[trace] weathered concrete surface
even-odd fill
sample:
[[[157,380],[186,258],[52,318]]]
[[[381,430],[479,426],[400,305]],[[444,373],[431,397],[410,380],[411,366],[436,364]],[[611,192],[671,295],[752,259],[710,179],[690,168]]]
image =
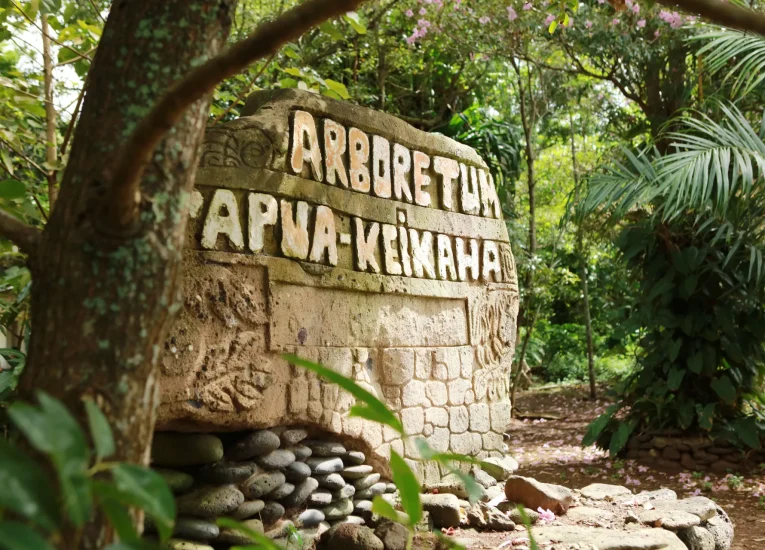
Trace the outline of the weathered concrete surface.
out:
[[[285,90],[253,94],[241,119],[208,130],[191,205],[184,278],[185,306],[162,351],[162,401],[158,429],[227,431],[294,424],[314,426],[359,441],[372,460],[384,467],[392,449],[411,459],[417,453],[412,445],[405,446],[393,431],[346,415],[354,400],[346,393],[281,358],[287,352],[318,361],[357,381],[398,412],[408,433],[427,437],[434,448],[483,457],[501,454],[503,432],[509,421],[508,372],[514,348],[518,293],[514,259],[494,188],[486,166],[474,151],[443,136],[423,133],[390,116],[304,92]],[[443,474],[433,467],[418,472],[428,481],[435,481]]]

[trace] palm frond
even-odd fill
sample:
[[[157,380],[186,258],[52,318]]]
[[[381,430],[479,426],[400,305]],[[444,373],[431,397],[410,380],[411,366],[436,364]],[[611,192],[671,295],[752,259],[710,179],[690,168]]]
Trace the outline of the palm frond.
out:
[[[696,54],[703,57],[705,66],[712,76],[724,70],[728,70],[724,80],[732,82],[732,97],[743,96],[755,89],[765,78],[765,37],[728,29],[721,30],[693,37],[691,40],[708,41]]]

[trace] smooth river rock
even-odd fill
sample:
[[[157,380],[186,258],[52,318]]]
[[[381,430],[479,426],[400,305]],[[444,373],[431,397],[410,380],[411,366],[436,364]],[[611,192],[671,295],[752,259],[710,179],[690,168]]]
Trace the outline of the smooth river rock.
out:
[[[236,461],[246,460],[258,456],[265,455],[279,448],[281,443],[278,435],[269,430],[258,430],[240,439],[233,445],[226,449],[226,456],[229,460]]]
[[[222,485],[220,486],[205,486],[183,495],[177,498],[176,503],[178,513],[193,516],[207,518],[226,515],[237,509],[245,500],[241,491],[235,485]]]
[[[303,504],[319,486],[317,481],[313,478],[309,477],[301,482],[297,483],[292,493],[282,500],[283,504],[288,507],[297,507]]]
[[[295,461],[286,467],[284,471],[287,481],[294,482],[302,481],[311,476],[311,468],[303,462]]]
[[[208,521],[200,518],[186,517],[181,516],[177,518],[174,526],[173,535],[179,538],[195,540],[208,541],[215,539],[219,533],[219,527],[212,521]]]
[[[156,432],[154,436],[152,446],[151,461],[153,465],[172,467],[195,466],[214,463],[223,458],[223,445],[219,437],[209,434],[189,434]]]
[[[260,466],[266,469],[283,469],[287,467],[295,461],[295,456],[291,451],[283,449],[277,449],[257,458],[257,461]]]
[[[283,484],[286,480],[285,475],[281,472],[265,472],[253,475],[242,484],[242,489],[247,498],[252,499],[256,499],[264,496]]]
[[[332,458],[316,457],[312,456],[305,461],[307,465],[311,468],[313,474],[320,475],[336,473],[341,471],[345,468],[342,459],[336,457]]]

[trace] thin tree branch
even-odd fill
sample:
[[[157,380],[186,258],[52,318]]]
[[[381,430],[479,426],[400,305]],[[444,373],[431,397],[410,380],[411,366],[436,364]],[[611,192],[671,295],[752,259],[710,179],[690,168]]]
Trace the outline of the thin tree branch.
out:
[[[196,68],[174,84],[141,121],[123,148],[114,170],[110,188],[105,198],[105,208],[103,212],[104,229],[120,232],[130,228],[135,220],[140,200],[140,189],[141,177],[156,147],[168,131],[179,121],[190,105],[205,96],[220,82],[236,74],[258,59],[278,51],[282,44],[297,38],[316,25],[326,20],[353,10],[365,0],[308,0],[293,8],[277,19],[260,25],[250,36]]]
[[[92,6],[93,10],[96,14],[102,21],[103,23],[107,23],[105,19],[95,4],[93,0],[88,0],[89,4]]]
[[[761,36],[765,36],[765,13],[740,6],[726,0],[659,0],[659,3],[669,7],[678,7],[687,12],[699,15],[712,22],[734,29],[756,33]]]
[[[228,114],[250,91],[258,79],[274,59],[278,52],[275,52],[268,58],[258,72],[250,81],[225,111],[224,111],[213,120],[212,124],[216,124]]]
[[[20,157],[24,160],[31,166],[35,168],[47,177],[48,171],[44,169],[24,154],[21,152],[14,149],[12,145],[8,142],[0,138],[0,143],[4,144],[14,153]]]
[[[54,69],[55,68],[75,63],[81,59],[75,58],[71,59],[54,65]],[[82,55],[88,57],[86,58],[91,60],[90,55],[97,50],[97,46],[93,46],[89,51],[83,53]]]
[[[4,210],[0,209],[0,236],[4,237],[14,243],[24,252],[30,255],[34,254],[41,232],[39,230],[22,222]]]
[[[47,223],[48,220],[48,216],[44,210],[37,196],[32,192],[30,192],[39,210],[41,215]],[[0,167],[8,174],[8,177],[25,185],[24,182],[19,179],[12,174],[4,164],[0,163]]]

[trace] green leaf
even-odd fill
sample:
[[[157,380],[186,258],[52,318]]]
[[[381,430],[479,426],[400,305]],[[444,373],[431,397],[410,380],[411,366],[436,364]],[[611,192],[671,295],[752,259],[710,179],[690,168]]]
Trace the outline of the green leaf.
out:
[[[395,510],[391,504],[383,499],[380,495],[376,495],[373,499],[372,507],[371,511],[380,516],[395,522],[402,522],[403,519],[402,514]],[[407,522],[408,524],[408,517]]]
[[[670,361],[674,362],[679,355],[682,346],[683,340],[680,338],[676,339],[673,339],[669,347],[668,354]]]
[[[710,403],[703,407],[699,404],[696,405],[696,409],[698,420],[699,426],[703,429],[709,431],[713,428],[714,417],[715,411],[715,403]]]
[[[593,445],[597,440],[600,435],[607,426],[613,416],[620,407],[616,404],[608,407],[608,409],[604,413],[589,424],[587,431],[582,441],[582,446],[587,447]]]
[[[612,436],[609,447],[609,452],[610,456],[615,457],[624,447],[627,443],[631,434],[635,427],[635,423],[631,422],[621,422],[617,430]]]
[[[692,372],[696,374],[700,374],[702,370],[703,366],[704,358],[703,353],[699,351],[690,357],[687,362],[688,369]]]
[[[283,549],[263,534],[251,529],[237,521],[223,517],[222,518],[218,518],[216,522],[218,526],[234,530],[243,534],[251,538],[261,550],[283,550]]]
[[[54,547],[38,533],[23,523],[12,521],[0,522],[0,549],[7,550],[54,550]]]
[[[736,434],[740,439],[744,443],[753,449],[758,450],[761,448],[761,433],[758,427],[756,419],[753,417],[746,417],[744,418],[739,418],[732,422]]]
[[[124,503],[143,509],[154,521],[162,541],[167,540],[172,533],[176,509],[172,493],[163,478],[157,473],[141,466],[125,463],[120,463],[111,470],[116,488]]]
[[[52,489],[52,481],[41,467],[26,454],[22,452],[3,439],[0,439],[0,503],[0,509],[11,511],[49,531],[57,530],[58,518],[56,496]]]
[[[16,199],[25,196],[26,192],[26,188],[24,184],[17,180],[8,178],[0,182],[0,198],[7,199]]]
[[[326,34],[334,40],[343,40],[344,36],[342,32],[335,27],[333,23],[329,21],[325,21],[319,28],[322,32]]]
[[[373,395],[348,378],[326,367],[287,353],[283,358],[293,365],[300,366],[312,371],[331,382],[335,383],[361,401],[363,405],[356,404],[350,411],[350,416],[357,416],[378,422],[389,426],[401,434],[406,435],[399,419],[379,400]]]
[[[131,542],[139,539],[131,518],[128,512],[128,507],[116,500],[107,498],[101,501],[101,508],[106,514],[115,531],[118,535],[121,541],[126,542]]]
[[[339,82],[329,79],[325,79],[326,86],[336,93],[343,99],[350,99],[350,94],[349,94],[345,85]]]
[[[97,459],[101,460],[110,456],[115,452],[115,445],[111,428],[108,421],[96,403],[89,399],[85,399],[85,405],[90,431],[96,451]]]
[[[720,377],[712,380],[710,384],[712,388],[724,402],[730,405],[735,404],[737,394],[736,389],[727,375],[723,375]]]
[[[165,548],[146,540],[136,539],[134,540],[122,541],[111,544],[103,549],[105,550],[161,550]]]
[[[60,484],[64,508],[75,526],[82,526],[90,515],[92,500],[86,474],[88,463],[88,453],[85,436],[79,425],[62,403],[44,393],[40,393],[38,397],[41,407],[37,408],[22,402],[14,403],[9,410],[9,415],[14,423],[27,438],[35,449],[49,456],[55,467]]]
[[[694,405],[692,401],[686,400],[682,400],[676,405],[677,409],[678,422],[683,429],[686,429],[690,427],[693,421],[694,411]]]
[[[685,375],[685,370],[676,367],[672,367],[669,372],[667,381],[668,389],[672,391],[676,391],[680,386]]]
[[[345,19],[358,34],[366,34],[367,30],[365,25],[361,21],[359,15],[355,12],[349,12],[343,15]]]
[[[10,175],[14,175],[14,168],[12,160],[7,150],[0,148],[0,160],[2,160],[3,164]]]
[[[557,20],[555,20],[551,22],[548,28],[548,30],[549,34],[553,34],[555,31],[558,25],[558,24]]]
[[[298,86],[298,82],[296,79],[290,78],[284,78],[279,81],[281,89],[282,88],[297,88]]]
[[[412,527],[418,523],[422,516],[422,506],[420,500],[420,486],[414,474],[408,465],[399,454],[392,450],[391,452],[390,465],[393,476],[393,481],[400,493],[401,504],[404,511],[409,517],[409,523]]]
[[[283,69],[284,72],[293,76],[302,77],[304,72],[300,69],[292,67],[287,67],[289,68]]]

